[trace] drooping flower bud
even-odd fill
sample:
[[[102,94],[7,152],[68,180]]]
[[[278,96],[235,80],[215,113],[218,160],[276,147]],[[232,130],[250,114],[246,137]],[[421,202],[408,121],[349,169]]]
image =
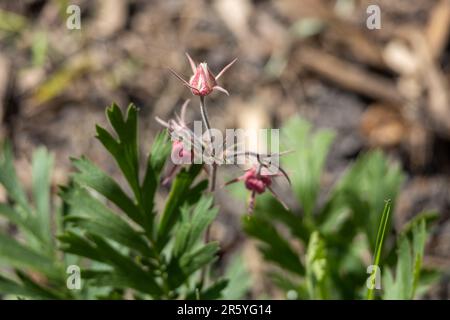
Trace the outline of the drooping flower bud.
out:
[[[245,183],[246,188],[251,191],[255,191],[257,194],[261,194],[266,191],[266,187],[270,187],[272,180],[271,176],[267,175],[260,174],[258,175],[256,168],[257,167],[253,167],[245,173],[243,177],[243,179]]]
[[[284,176],[290,184],[290,180],[283,169],[279,168],[280,172],[276,174],[272,174],[269,172],[261,170],[266,166],[260,163],[255,165],[246,171],[243,175],[232,180],[224,184],[227,185],[240,181],[244,181],[245,187],[251,191],[250,199],[248,209],[249,213],[253,212],[255,205],[256,199],[256,195],[264,193],[268,189],[272,194],[283,206],[287,211],[288,209],[286,205],[279,197],[275,192],[272,187],[273,178],[277,176]]]
[[[188,127],[185,120],[186,109],[189,102],[189,99],[181,106],[181,116],[176,115],[176,118],[165,121],[157,117],[156,120],[162,125],[167,128],[172,139],[172,144],[171,157],[172,163],[169,172],[162,182],[163,185],[169,183],[176,174],[181,166],[187,164],[192,164],[194,157],[194,149],[199,148],[201,149],[201,145],[194,144],[195,139],[195,135]]]
[[[217,90],[229,95],[228,91],[222,87],[217,84],[217,80],[223,75],[226,70],[232,66],[237,59],[235,59],[220,71],[216,77],[209,68],[206,62],[203,62],[197,65],[195,63],[190,56],[186,52],[186,55],[189,61],[193,74],[188,82],[181,77],[178,73],[171,69],[169,69],[183,84],[190,88],[192,93],[199,96],[205,96],[210,94],[213,90]]]
[[[172,161],[175,165],[192,164],[193,162],[193,152],[192,148],[190,149],[186,148],[182,141],[176,140],[172,142],[172,148],[171,157]]]

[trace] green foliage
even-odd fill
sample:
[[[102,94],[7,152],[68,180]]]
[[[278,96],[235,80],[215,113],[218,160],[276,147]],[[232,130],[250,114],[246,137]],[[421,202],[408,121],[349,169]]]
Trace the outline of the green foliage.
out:
[[[284,160],[284,165],[288,168],[296,168],[292,172],[291,179],[296,182],[293,185],[293,189],[297,197],[302,204],[305,215],[308,219],[312,219],[313,212],[316,204],[317,198],[320,188],[320,180],[328,149],[335,135],[328,131],[323,131],[313,135],[310,134],[311,128],[310,124],[302,120],[298,119],[287,124],[288,129],[284,131],[283,141],[295,151],[293,155],[287,156]],[[296,142],[294,146],[288,142]]]
[[[244,230],[250,235],[262,241],[260,249],[266,259],[277,264],[283,268],[299,275],[304,275],[305,269],[298,255],[288,242],[287,242],[271,224],[257,216],[245,216],[243,219]]]
[[[327,263],[326,250],[324,241],[320,237],[318,231],[311,233],[311,235],[306,254],[306,275],[307,287],[310,299],[322,298],[323,299],[327,297],[327,294],[325,284],[327,273]]]
[[[227,287],[223,290],[223,298],[232,300],[241,299],[245,298],[245,295],[249,290],[251,286],[251,280],[250,275],[248,271],[245,266],[244,260],[242,254],[236,254],[232,260],[229,264],[227,269],[225,273],[225,278],[228,279],[228,283]]]
[[[385,156],[378,150],[360,156],[346,171],[330,190],[327,197],[319,202],[318,198],[325,160],[334,135],[326,130],[312,132],[311,127],[307,122],[298,118],[290,120],[282,130],[282,139],[285,149],[294,151],[282,158],[282,165],[291,177],[293,193],[301,208],[297,210],[285,210],[273,197],[262,195],[258,201],[254,217],[244,218],[243,225],[247,234],[259,240],[264,258],[280,268],[270,274],[275,283],[291,297],[321,299],[359,299],[365,297],[367,275],[366,270],[370,263],[381,266],[383,271],[394,263],[388,257],[395,256],[396,246],[392,239],[390,209],[395,207],[395,201],[404,177],[398,166],[389,163]],[[414,271],[409,265],[413,265],[417,281],[421,267],[420,251],[422,240],[426,238],[426,232],[422,230],[421,236],[415,242],[415,261],[408,264],[405,252],[409,252],[408,243],[404,241],[400,243],[402,270]],[[410,294],[402,298],[412,298],[414,295],[413,284],[407,285]],[[369,253],[373,258],[373,262],[363,259]],[[390,199],[389,207],[383,208],[385,201]]]
[[[0,204],[0,215],[12,226],[18,229],[18,237],[13,237],[4,230],[0,230],[0,266],[12,268],[12,272],[0,274],[0,294],[14,295],[22,297],[48,299],[63,298],[69,298],[73,295],[67,290],[64,269],[64,262],[58,254],[53,238],[54,230],[60,228],[57,221],[51,215],[52,210],[50,202],[50,173],[53,161],[53,157],[43,148],[39,149],[34,153],[32,161],[32,196],[33,202],[29,201],[28,197],[18,179],[14,165],[12,151],[10,145],[5,142],[0,155],[0,183],[5,189],[8,195],[8,201]]]
[[[158,213],[155,198],[165,161],[170,153],[170,145],[166,132],[161,133],[156,137],[151,151],[145,163],[145,169],[142,180],[137,134],[138,109],[130,104],[125,117],[117,105],[113,104],[106,112],[114,134],[97,125],[97,138],[113,157],[124,178],[131,193],[127,192],[121,185],[86,158],[73,159],[73,163],[78,171],[74,174],[72,186],[62,188],[61,197],[68,206],[68,212],[65,217],[66,231],[59,237],[64,251],[88,259],[90,267],[82,272],[88,286],[106,287],[110,294],[132,289],[131,294],[138,298],[181,298],[189,296],[189,292],[193,292],[200,298],[219,296],[224,285],[219,283],[209,288],[202,287],[198,274],[199,270],[212,263],[216,258],[219,248],[217,242],[202,243],[201,238],[207,227],[214,219],[218,210],[212,206],[212,197],[202,195],[207,186],[206,180],[194,183],[202,167],[194,164],[187,169],[182,169],[173,182],[163,209]],[[107,205],[107,199],[114,207]]]
[[[384,284],[384,299],[413,299],[420,280],[420,275],[424,252],[426,237],[426,222],[424,217],[419,220],[417,220],[411,228],[410,232],[405,232],[398,238],[398,257],[396,267],[396,276],[394,280],[392,273],[389,269],[385,271]],[[408,233],[412,233],[411,237]]]
[[[0,218],[13,228],[0,229],[0,294],[13,298],[56,299],[86,298],[91,299],[121,299],[126,298],[147,299],[235,299],[244,298],[250,287],[250,277],[240,257],[235,258],[225,272],[225,278],[205,276],[218,255],[219,245],[215,242],[205,242],[203,235],[219,213],[211,196],[205,192],[208,183],[199,179],[201,165],[193,165],[181,169],[172,182],[164,203],[157,201],[157,194],[164,192],[160,185],[166,160],[171,152],[171,145],[166,132],[158,134],[145,161],[139,152],[138,131],[138,110],[131,104],[125,116],[117,105],[113,104],[106,113],[113,131],[97,126],[97,138],[114,159],[123,179],[116,180],[85,157],[72,159],[75,170],[69,184],[60,188],[61,208],[52,203],[50,180],[53,159],[44,148],[33,153],[30,195],[19,182],[14,165],[11,147],[5,143],[0,154],[0,183],[7,193],[7,201],[0,203]],[[268,276],[291,299],[352,299],[367,298],[414,299],[436,278],[436,273],[421,269],[427,233],[426,227],[436,214],[423,212],[404,226],[395,240],[391,223],[396,198],[404,177],[400,169],[390,163],[381,152],[376,151],[361,155],[332,187],[324,199],[319,199],[323,169],[333,137],[330,131],[312,132],[310,125],[301,119],[292,119],[283,130],[284,147],[295,152],[282,158],[282,166],[290,173],[294,198],[298,201],[298,209],[288,211],[270,195],[260,195],[254,215],[243,216],[243,230],[258,241],[260,250],[265,260],[275,266]],[[382,268],[382,292],[366,289],[366,279],[378,275],[365,273],[369,264]],[[82,290],[69,290],[67,268],[70,264],[81,267]]]
[[[391,208],[391,204],[390,200],[387,200],[381,218],[379,225],[376,242],[374,260],[373,267],[374,265],[373,271],[371,275],[371,279],[374,280],[380,276],[376,274],[380,266],[380,262],[381,254],[385,236],[386,236],[386,228]],[[372,283],[372,286],[368,290],[368,300],[372,300],[374,296],[375,283]]]

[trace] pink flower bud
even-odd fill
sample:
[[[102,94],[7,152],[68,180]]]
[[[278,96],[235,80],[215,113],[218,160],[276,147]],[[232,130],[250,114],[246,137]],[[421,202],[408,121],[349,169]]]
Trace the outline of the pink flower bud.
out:
[[[182,165],[191,164],[194,156],[193,150],[188,150],[185,146],[182,141],[174,140],[172,143],[171,158],[172,162],[171,166],[167,175],[162,181],[162,185],[167,185],[173,178],[178,172]]]
[[[290,181],[287,175],[282,168],[277,168],[282,172],[277,174],[270,174],[263,172],[263,165],[259,164],[254,166],[248,170],[242,175],[228,182],[224,185],[227,185],[242,181],[244,182],[246,188],[251,191],[250,199],[248,209],[249,213],[253,212],[255,206],[256,196],[258,194],[262,194],[268,189],[272,194],[283,206],[287,210],[289,209],[286,205],[275,192],[272,187],[273,178],[277,176],[284,176],[290,184]]]
[[[181,117],[176,114],[176,118],[165,121],[157,117],[156,120],[162,125],[167,128],[172,139],[172,145],[171,156],[172,164],[166,177],[163,179],[162,184],[165,185],[169,183],[179,170],[182,165],[191,164],[194,158],[194,150],[195,146],[193,146],[194,134],[188,127],[185,120],[186,110],[189,100],[188,100],[181,106]],[[187,143],[183,143],[184,140]]]
[[[266,175],[258,174],[255,167],[253,167],[245,173],[243,178],[245,183],[246,188],[251,191],[255,191],[256,193],[261,194],[267,189],[265,188],[270,186],[272,182],[272,178],[270,176]]]
[[[186,52],[186,55],[189,61],[193,74],[188,82],[185,80],[177,73],[171,69],[169,69],[183,84],[190,88],[192,93],[199,96],[205,96],[210,94],[213,90],[217,90],[229,95],[228,91],[222,87],[217,84],[217,80],[221,77],[226,70],[232,66],[237,59],[235,59],[220,71],[216,77],[209,68],[206,62],[201,63],[197,65],[195,63],[190,56]]]
[[[186,164],[190,164],[192,163],[193,155],[193,151],[191,150],[187,150],[181,141],[176,140],[172,142],[172,147],[171,158],[174,164],[179,165]]]
[[[217,84],[216,80],[214,76],[209,69],[206,63],[200,63],[197,67],[194,74],[190,79],[189,84],[190,84],[192,93],[199,96],[205,96],[211,93]]]

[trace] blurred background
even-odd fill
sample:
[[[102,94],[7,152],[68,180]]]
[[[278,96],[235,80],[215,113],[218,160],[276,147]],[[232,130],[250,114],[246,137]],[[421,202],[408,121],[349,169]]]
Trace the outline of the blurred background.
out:
[[[421,210],[436,210],[440,215],[426,250],[425,265],[448,271],[450,267],[450,45],[450,0],[219,0],[215,1],[197,0],[89,0],[0,0],[0,138],[12,141],[17,160],[16,166],[21,180],[29,187],[31,153],[38,145],[44,145],[55,154],[54,189],[67,182],[71,169],[69,157],[85,154],[105,170],[118,177],[115,164],[94,138],[96,123],[105,124],[104,108],[115,101],[124,109],[131,101],[140,108],[141,147],[144,154],[148,151],[154,136],[161,128],[153,117],[169,118],[191,94],[166,68],[170,67],[189,78],[191,72],[184,53],[188,51],[196,62],[207,61],[212,71],[217,72],[236,56],[239,60],[221,79],[221,83],[231,94],[231,98],[216,92],[207,101],[213,126],[219,128],[280,128],[286,119],[298,114],[318,128],[330,128],[337,133],[322,182],[325,192],[359,154],[373,148],[382,148],[392,160],[400,163],[407,174],[397,205],[394,219],[397,229]],[[220,240],[223,247],[222,260],[226,263],[235,252],[243,252],[245,266],[257,280],[264,270],[257,249],[241,232],[240,216],[245,210],[245,203],[238,203],[226,190],[220,189],[221,213],[212,231],[213,238]],[[366,23],[371,14],[365,10],[374,3],[381,8],[381,29],[369,30]],[[78,5],[81,10],[81,29],[68,30],[66,23],[72,12],[67,12],[68,5]],[[450,281],[447,275],[429,294],[429,298],[450,298]],[[193,99],[188,110],[188,120],[200,119],[197,100]],[[254,296],[267,291],[265,281],[254,281]],[[6,198],[4,190],[0,189],[0,201]]]

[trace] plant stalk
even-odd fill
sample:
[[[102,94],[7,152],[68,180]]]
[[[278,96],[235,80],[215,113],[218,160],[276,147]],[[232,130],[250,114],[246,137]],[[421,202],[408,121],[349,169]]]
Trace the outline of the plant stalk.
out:
[[[210,130],[211,128],[207,111],[205,101],[205,99],[202,95],[200,98],[200,108],[202,119],[207,131],[209,141],[211,148],[211,155],[214,160],[215,155],[214,142],[213,138],[211,135]],[[214,161],[211,165],[209,176],[209,190],[212,194],[215,190],[217,165]],[[200,278],[200,286],[202,287],[205,285],[207,272],[208,272],[208,268],[206,265],[202,270]],[[206,228],[204,242],[208,243],[210,239],[210,230],[211,224]],[[214,206],[214,201],[211,205]]]
[[[214,140],[210,132],[211,127],[210,124],[204,97],[202,95],[200,98],[200,108],[202,119],[207,131],[209,141],[211,148],[211,155],[214,159],[215,153],[214,144]],[[217,166],[214,162],[211,166],[210,179],[209,184],[209,188],[210,192],[214,192],[215,190],[216,178],[216,172]]]

